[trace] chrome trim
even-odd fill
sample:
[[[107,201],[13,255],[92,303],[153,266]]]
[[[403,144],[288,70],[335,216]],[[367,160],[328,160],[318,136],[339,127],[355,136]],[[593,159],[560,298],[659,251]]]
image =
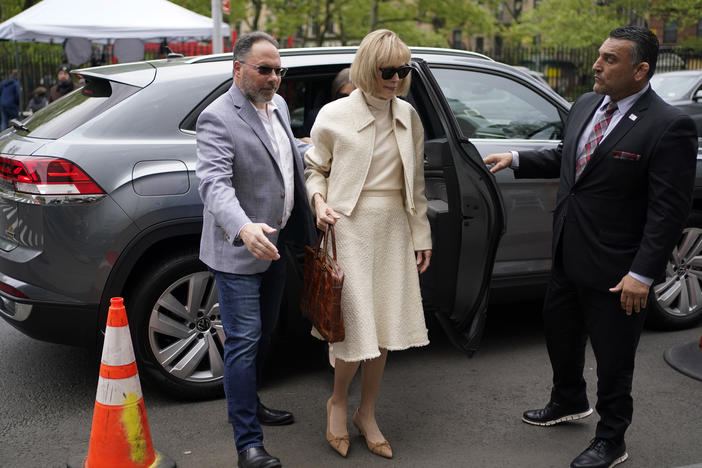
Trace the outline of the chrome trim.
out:
[[[30,316],[33,306],[29,304],[17,302],[0,295],[0,314],[4,315],[15,321],[25,321]]]
[[[107,196],[105,194],[92,194],[82,195],[78,194],[58,195],[48,195],[21,193],[4,187],[0,187],[0,197],[9,200],[21,203],[40,205],[80,204],[96,202]]]

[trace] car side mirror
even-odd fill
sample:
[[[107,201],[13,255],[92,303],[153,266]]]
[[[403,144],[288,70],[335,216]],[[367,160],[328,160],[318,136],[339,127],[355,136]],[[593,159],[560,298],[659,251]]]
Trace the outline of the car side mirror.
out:
[[[701,100],[702,100],[702,89],[698,90],[697,90],[693,97],[693,101],[698,102]]]

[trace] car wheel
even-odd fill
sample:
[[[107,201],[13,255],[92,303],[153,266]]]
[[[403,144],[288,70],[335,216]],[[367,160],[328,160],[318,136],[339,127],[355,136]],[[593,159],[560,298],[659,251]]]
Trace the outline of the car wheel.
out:
[[[686,228],[683,233],[680,241],[673,251],[666,268],[664,281],[653,286],[655,299],[649,312],[648,324],[654,328],[670,330],[688,328],[696,324],[702,317],[702,245],[702,229],[696,228]]]
[[[219,313],[217,293],[214,277],[198,259],[197,252],[181,252],[169,258],[157,261],[157,266],[145,272],[132,290],[127,310],[134,327],[132,331],[136,355],[144,378],[177,397],[196,399],[219,397],[222,393],[224,334]]]

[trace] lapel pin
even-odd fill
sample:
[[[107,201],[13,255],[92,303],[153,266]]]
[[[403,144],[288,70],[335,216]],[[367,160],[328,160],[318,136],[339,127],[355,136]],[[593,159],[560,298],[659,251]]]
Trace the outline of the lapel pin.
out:
[[[636,121],[637,117],[638,119],[637,115],[636,115],[632,113],[632,114],[629,115],[629,119],[633,121]]]

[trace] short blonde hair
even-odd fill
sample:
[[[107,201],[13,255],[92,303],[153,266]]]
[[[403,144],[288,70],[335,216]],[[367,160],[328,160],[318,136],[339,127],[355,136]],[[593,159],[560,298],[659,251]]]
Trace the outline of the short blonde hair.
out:
[[[381,29],[372,32],[365,36],[356,52],[354,60],[351,66],[350,77],[353,84],[365,92],[375,95],[378,85],[377,77],[379,68],[399,64],[409,64],[411,53],[407,45],[392,31],[385,29]],[[410,87],[410,74],[399,82],[397,95],[406,95]]]

